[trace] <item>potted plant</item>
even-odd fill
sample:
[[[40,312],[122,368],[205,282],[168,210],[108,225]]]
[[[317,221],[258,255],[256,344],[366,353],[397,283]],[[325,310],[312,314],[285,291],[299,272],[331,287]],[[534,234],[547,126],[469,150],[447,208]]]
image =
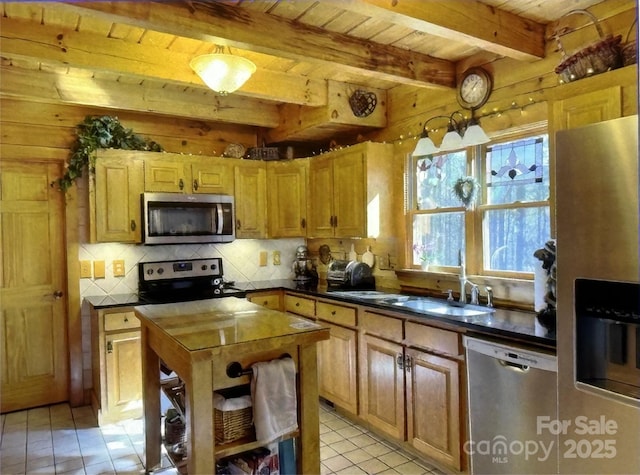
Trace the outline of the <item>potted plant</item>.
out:
[[[77,138],[72,146],[67,167],[63,176],[54,182],[52,186],[57,183],[58,187],[61,191],[66,192],[77,178],[81,177],[85,166],[91,174],[95,171],[96,150],[100,148],[114,148],[132,150],[155,151],[160,152],[164,149],[156,142],[143,138],[122,126],[117,117],[105,116],[87,116],[82,123],[78,124],[76,131]]]

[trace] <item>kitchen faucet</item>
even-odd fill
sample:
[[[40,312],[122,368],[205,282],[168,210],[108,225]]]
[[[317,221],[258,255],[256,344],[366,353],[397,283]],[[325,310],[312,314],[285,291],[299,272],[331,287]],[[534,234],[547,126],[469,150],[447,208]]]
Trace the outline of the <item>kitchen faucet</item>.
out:
[[[467,303],[466,296],[466,286],[468,283],[471,287],[470,303],[474,305],[479,305],[479,289],[477,285],[467,279],[466,274],[466,269],[465,262],[462,250],[459,250],[459,262],[460,272],[459,277],[460,289],[459,300],[458,305],[463,306]]]

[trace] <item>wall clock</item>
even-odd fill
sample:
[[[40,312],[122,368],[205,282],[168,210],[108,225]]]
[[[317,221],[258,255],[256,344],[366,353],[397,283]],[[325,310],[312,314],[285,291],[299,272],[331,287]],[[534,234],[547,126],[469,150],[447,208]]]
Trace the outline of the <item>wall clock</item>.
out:
[[[485,104],[491,94],[493,85],[491,77],[487,71],[479,67],[473,67],[464,72],[457,88],[457,98],[460,105],[465,108],[470,109],[476,109]]]

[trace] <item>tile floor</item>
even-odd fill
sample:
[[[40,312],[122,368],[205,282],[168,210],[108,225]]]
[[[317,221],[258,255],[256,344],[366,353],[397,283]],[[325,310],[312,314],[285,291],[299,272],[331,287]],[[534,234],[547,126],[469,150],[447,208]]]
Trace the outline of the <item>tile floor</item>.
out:
[[[143,474],[144,433],[142,421],[138,419],[100,427],[96,425],[90,406],[71,409],[66,403],[2,415],[0,419],[0,471],[3,475],[16,474]],[[329,406],[321,404],[320,424],[321,442],[321,474],[344,474],[348,475],[367,474],[441,474],[441,472],[339,415]],[[169,475],[176,473],[167,459],[163,458],[163,468],[155,472]]]

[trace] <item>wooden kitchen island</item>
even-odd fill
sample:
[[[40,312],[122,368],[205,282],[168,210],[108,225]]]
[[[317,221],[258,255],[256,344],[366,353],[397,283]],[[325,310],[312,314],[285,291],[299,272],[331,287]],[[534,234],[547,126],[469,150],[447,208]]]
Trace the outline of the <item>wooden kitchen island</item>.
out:
[[[317,379],[316,342],[329,338],[329,329],[286,313],[267,309],[240,298],[228,297],[216,299],[171,304],[136,306],[135,313],[141,322],[144,417],[146,438],[145,462],[146,472],[152,472],[160,463],[161,454],[160,359],[184,382],[186,427],[187,471],[191,474],[215,474],[215,462],[219,458],[256,447],[257,443],[244,441],[240,444],[215,446],[213,391],[246,385],[250,382],[249,376],[231,377],[227,375],[227,366],[234,362],[239,362],[242,368],[249,369],[252,363],[290,355],[295,363],[297,371],[298,431],[291,435],[296,437],[297,474],[320,473],[319,444],[319,405]]]

